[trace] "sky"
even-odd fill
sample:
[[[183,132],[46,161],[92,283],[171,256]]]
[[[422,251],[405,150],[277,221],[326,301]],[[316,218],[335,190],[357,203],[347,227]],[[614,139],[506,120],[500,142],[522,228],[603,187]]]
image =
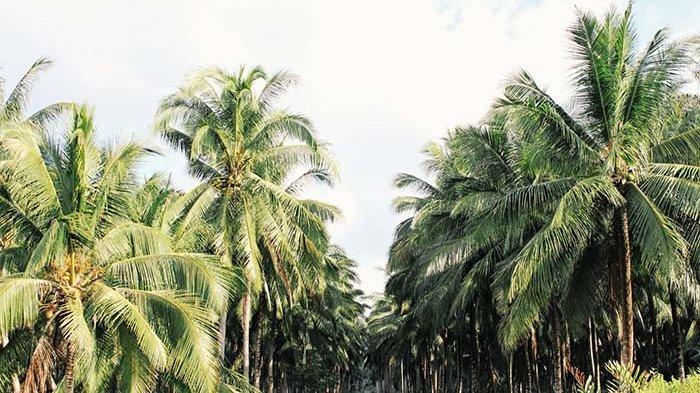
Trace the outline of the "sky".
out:
[[[185,191],[196,183],[186,175],[185,162],[181,155],[166,148],[151,131],[150,124],[160,99],[175,90],[189,72],[208,64],[236,71],[240,65],[261,65],[271,71],[285,69],[299,75],[300,81],[279,105],[312,118],[321,138],[329,142],[340,167],[341,181],[334,189],[313,190],[312,195],[337,205],[345,211],[343,220],[332,225],[332,238],[358,262],[362,288],[368,293],[382,292],[385,277],[383,268],[395,224],[401,219],[391,210],[391,200],[399,194],[390,185],[398,172],[421,173],[422,149],[429,141],[438,141],[454,126],[479,122],[509,75],[526,68],[557,99],[566,100],[571,62],[567,52],[566,30],[576,16],[576,8],[602,14],[613,3],[622,8],[627,2],[600,0],[565,1],[561,0],[356,0],[350,1],[316,0],[83,1],[3,0],[0,6],[0,73],[11,87],[30,64],[40,56],[49,56],[55,64],[37,83],[30,106],[35,109],[56,101],[74,101],[94,106],[99,132],[105,142],[133,139],[161,148],[163,154],[143,164],[144,175],[157,171],[170,172],[176,185]],[[634,4],[638,34],[645,42],[657,28],[668,26],[675,38],[699,33],[700,3],[696,0],[638,0]]]

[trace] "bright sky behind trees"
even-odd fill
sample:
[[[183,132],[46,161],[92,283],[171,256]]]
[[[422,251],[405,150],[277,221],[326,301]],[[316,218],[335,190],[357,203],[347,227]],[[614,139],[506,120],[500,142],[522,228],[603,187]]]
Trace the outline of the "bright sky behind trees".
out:
[[[185,175],[185,159],[165,148],[152,133],[149,127],[160,99],[183,81],[183,76],[198,66],[215,65],[234,70],[241,64],[262,64],[267,70],[287,69],[301,76],[301,82],[285,100],[287,107],[312,117],[322,138],[330,142],[340,165],[342,182],[334,191],[322,190],[319,196],[342,207],[346,219],[333,228],[335,239],[360,265],[359,271],[365,291],[381,291],[384,279],[381,271],[398,217],[391,212],[392,178],[398,172],[417,172],[422,158],[418,151],[429,141],[443,137],[447,128],[481,119],[505,79],[520,68],[526,68],[561,101],[567,98],[564,76],[568,74],[565,33],[577,7],[601,12],[611,4],[606,0],[564,1],[560,0],[492,1],[448,0],[324,1],[150,1],[146,2],[6,1],[0,14],[0,34],[4,41],[0,64],[10,86],[38,56],[49,56],[55,64],[38,84],[32,103],[35,108],[60,100],[77,100],[95,106],[98,128],[115,139],[135,138],[161,147],[165,155],[150,161],[144,171],[170,171],[176,184],[185,190],[195,183]],[[700,15],[700,3],[692,0],[635,1],[636,27],[644,42],[654,28],[670,24],[674,37],[695,32]]]

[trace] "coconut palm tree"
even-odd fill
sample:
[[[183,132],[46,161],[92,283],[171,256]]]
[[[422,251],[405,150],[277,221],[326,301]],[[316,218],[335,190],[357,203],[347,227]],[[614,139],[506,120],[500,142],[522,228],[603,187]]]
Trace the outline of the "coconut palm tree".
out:
[[[359,380],[358,376],[365,353],[364,348],[365,342],[363,312],[365,308],[361,301],[362,292],[354,288],[357,278],[353,270],[356,264],[338,246],[331,246],[327,253],[326,268],[320,272],[324,282],[324,288],[313,290],[308,287],[306,296],[290,304],[283,296],[278,300],[268,320],[269,338],[276,338],[274,346],[269,349],[272,354],[276,354],[274,370],[268,374],[267,391],[271,392],[271,385],[276,379],[282,381],[281,390],[286,385],[292,386],[294,390],[309,391],[348,391]]]
[[[216,228],[215,244],[217,253],[230,263],[242,268],[248,288],[241,300],[240,317],[243,337],[241,350],[243,375],[246,379],[250,374],[250,326],[252,302],[264,288],[262,263],[270,263],[288,290],[292,292],[291,275],[301,275],[300,264],[323,261],[327,238],[324,222],[337,214],[336,209],[318,202],[299,199],[293,192],[312,180],[328,183],[333,179],[334,167],[323,144],[316,138],[311,121],[304,116],[275,109],[274,102],[295,79],[285,71],[269,75],[259,67],[248,69],[243,67],[234,74],[210,67],[194,74],[183,87],[163,100],[155,120],[154,128],[167,142],[185,152],[190,164],[190,172],[203,182],[185,196],[186,204]],[[222,313],[220,326],[221,356],[225,353],[226,314]],[[290,183],[284,182],[299,173],[301,177]]]
[[[450,352],[465,348],[464,342],[451,341],[447,346],[454,344],[455,348],[435,348],[435,342],[444,341],[444,335],[468,337],[481,342],[472,349],[480,353],[467,367],[495,375],[495,362],[502,362],[504,357],[493,345],[496,340],[496,329],[504,306],[502,300],[503,275],[498,272],[528,239],[532,230],[530,225],[518,225],[520,234],[510,237],[496,225],[492,226],[487,219],[505,196],[532,180],[529,174],[520,170],[517,135],[510,133],[503,115],[492,115],[480,126],[457,127],[445,140],[444,147],[434,144],[425,150],[430,156],[425,165],[432,182],[407,174],[398,175],[395,185],[400,189],[416,191],[418,195],[398,197],[394,202],[398,212],[410,212],[411,216],[397,227],[387,266],[390,276],[385,291],[407,306],[406,323],[421,327],[413,333],[404,329],[399,336],[416,336],[408,340],[414,340],[422,336],[427,348],[422,353],[437,351],[448,357]],[[484,378],[486,383],[494,389],[494,378]],[[480,346],[493,348],[488,354],[479,350]],[[458,327],[465,323],[471,328],[465,330]],[[458,357],[454,361],[461,367],[462,358]],[[481,330],[480,335],[474,334],[477,328]],[[441,378],[433,385],[444,383]],[[461,325],[455,318],[463,318]]]
[[[70,108],[71,104],[63,102],[55,103],[41,109],[25,118],[25,112],[31,91],[36,80],[42,72],[46,70],[51,65],[51,61],[42,57],[37,60],[20,79],[12,90],[8,94],[4,88],[5,80],[0,77],[0,125],[11,123],[27,122],[39,127],[44,127],[53,120],[62,115],[67,113]]]
[[[602,19],[581,11],[570,31],[572,51],[577,62],[573,71],[574,107],[568,111],[541,88],[527,72],[521,72],[510,81],[496,107],[507,112],[521,133],[523,141],[522,154],[538,182],[514,194],[498,220],[507,224],[523,214],[544,213],[546,223],[514,258],[508,297],[513,302],[504,341],[516,342],[525,336],[541,311],[547,306],[555,285],[564,277],[571,277],[574,267],[590,249],[598,250],[596,257],[584,263],[604,263],[610,279],[610,294],[618,323],[620,359],[625,365],[634,362],[634,333],[633,272],[636,266],[676,280],[687,272],[688,243],[696,243],[695,224],[683,229],[687,217],[697,218],[700,211],[691,203],[700,187],[700,168],[697,153],[700,141],[700,132],[693,130],[679,134],[667,129],[660,120],[664,108],[674,97],[682,83],[683,72],[689,64],[688,48],[683,42],[670,42],[664,29],[658,32],[647,46],[637,51],[630,9],[622,13],[611,11]]]
[[[169,235],[175,248],[181,251],[188,252],[208,253],[213,254],[215,250],[213,243],[214,237],[214,229],[208,222],[198,219],[199,210],[190,206],[191,200],[186,193],[175,189],[169,178],[161,173],[156,173],[148,178],[134,194],[133,209],[133,220],[157,229]],[[234,267],[226,266],[230,270],[235,270],[231,277],[235,279],[241,278],[240,271]],[[231,282],[232,289],[242,283]],[[234,295],[239,291],[235,290],[228,295]]]
[[[403,323],[403,317],[400,313],[400,307],[389,297],[382,297],[375,300],[372,310],[367,320],[368,338],[368,362],[375,370],[374,380],[376,384],[376,392],[382,392],[386,390],[386,385],[391,383],[391,375],[388,368],[390,367],[391,358],[399,352],[395,341],[398,337],[398,333]]]
[[[137,185],[134,165],[151,151],[133,143],[107,148],[95,145],[95,131],[90,109],[76,106],[68,130],[61,136],[41,134],[26,124],[4,130],[0,142],[2,182],[0,192],[0,233],[12,243],[2,251],[3,263],[0,279],[0,334],[10,338],[1,356],[3,385],[21,380],[21,392],[46,392],[57,383],[64,392],[82,391],[95,392],[111,389],[122,391],[152,391],[157,383],[171,383],[193,392],[211,392],[218,388],[220,380],[216,343],[215,315],[223,308],[227,295],[225,272],[220,267],[218,258],[204,254],[177,251],[166,233],[131,220],[132,191]]]

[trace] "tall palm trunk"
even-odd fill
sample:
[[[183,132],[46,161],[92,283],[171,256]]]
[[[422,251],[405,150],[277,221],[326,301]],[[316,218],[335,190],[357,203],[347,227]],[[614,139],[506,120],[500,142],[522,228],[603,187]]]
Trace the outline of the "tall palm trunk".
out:
[[[683,340],[681,332],[680,324],[677,306],[677,299],[673,289],[669,284],[670,303],[672,318],[673,335],[675,346],[677,362],[677,369],[678,377],[681,381],[685,379],[685,372]]]
[[[653,295],[652,291],[650,286],[648,285],[646,289],[647,300],[649,311],[649,316],[653,343],[652,344],[654,358],[654,362],[658,365],[659,361],[660,347],[660,341],[658,329],[657,324],[657,317]]]
[[[595,365],[595,371],[596,385],[598,390],[600,391],[601,387],[600,353],[599,346],[599,338],[597,332],[595,321],[593,321],[593,333],[594,343]]]
[[[265,341],[264,348],[264,353],[266,372],[266,380],[265,378],[266,392],[269,393],[273,393],[275,390],[275,369],[274,365],[275,355],[275,334],[274,336],[275,328],[275,321],[273,317],[270,321],[270,333]]]
[[[457,354],[457,371],[456,371],[458,382],[458,393],[463,393],[463,380],[464,380],[463,376],[464,358],[462,355],[462,341],[458,338],[456,344],[457,348],[456,352]]]
[[[618,224],[619,228],[618,249],[618,263],[620,286],[620,297],[617,303],[618,310],[617,311],[621,319],[620,328],[620,360],[622,364],[631,365],[634,361],[634,321],[633,304],[632,281],[632,259],[629,232],[629,227],[627,209],[624,207],[618,211]]]
[[[562,344],[562,353],[563,357],[562,362],[563,381],[564,389],[568,391],[567,381],[566,377],[567,373],[571,368],[571,340],[570,336],[568,323],[564,321],[564,332],[565,338]]]
[[[416,391],[421,391],[421,390],[423,386],[422,381],[423,379],[421,371],[422,371],[422,359],[417,361],[419,362],[418,363],[415,368],[415,379]]]
[[[489,390],[492,392],[496,392],[498,383],[498,376],[494,364],[493,357],[493,353],[490,351],[488,351],[487,356],[488,367],[489,373]]]
[[[266,389],[267,393],[272,393],[275,391],[274,376],[274,354],[271,350],[267,358],[266,369]]]
[[[600,369],[598,349],[598,341],[596,329],[596,324],[593,318],[589,318],[589,337],[591,369],[591,374],[595,379],[596,386],[599,390],[601,383],[600,376]]]
[[[385,392],[388,393],[394,393],[393,387],[393,383],[391,369],[391,365],[388,363],[385,369],[385,387],[386,385]]]
[[[590,367],[591,365],[590,371],[590,375],[595,375],[596,369],[595,351],[594,334],[594,329],[593,320],[589,317],[589,345]]]
[[[563,393],[563,373],[562,366],[563,362],[561,334],[561,323],[558,309],[557,309],[556,305],[552,305],[551,310],[551,314],[554,358],[554,387],[553,391],[556,393]]]
[[[474,308],[469,308],[469,335],[471,338],[470,342],[471,344],[471,353],[469,358],[470,362],[470,368],[480,373],[481,369],[481,364],[480,360],[481,356],[481,350],[479,342],[479,337],[476,324],[476,314]]]
[[[530,338],[531,336],[530,344],[534,366],[534,371],[535,391],[538,393],[540,392],[540,383],[539,364],[538,347],[537,336],[535,330],[531,328],[531,333]]]
[[[251,377],[254,388],[260,389],[261,385],[262,372],[263,368],[262,349],[262,342],[263,326],[259,322],[255,331],[253,349],[253,353],[251,357],[253,365],[253,369],[251,371]]]
[[[523,349],[524,349],[525,362],[527,381],[527,385],[526,392],[531,393],[534,391],[534,386],[533,375],[532,364],[529,347],[529,338],[527,343],[525,344]]]
[[[64,380],[64,393],[73,393],[75,385],[75,352],[70,344],[66,347],[66,362]]]
[[[515,390],[514,383],[514,351],[512,351],[509,356],[508,363],[508,383],[509,391],[510,393],[514,393],[514,388]]]
[[[251,314],[250,293],[247,291],[243,296],[241,300],[242,309],[241,322],[242,331],[243,335],[242,340],[242,355],[243,357],[242,362],[243,366],[242,370],[242,374],[245,381],[249,381],[250,371],[250,324]]]

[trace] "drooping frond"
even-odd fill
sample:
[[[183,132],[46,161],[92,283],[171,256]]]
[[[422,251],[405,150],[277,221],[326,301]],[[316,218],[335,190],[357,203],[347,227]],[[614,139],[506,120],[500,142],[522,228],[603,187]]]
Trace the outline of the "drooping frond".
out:
[[[145,311],[132,302],[117,290],[102,284],[97,284],[90,295],[87,313],[99,323],[111,330],[127,332],[133,337],[139,350],[148,360],[149,364],[157,370],[163,370],[167,362],[167,349],[155,331]]]
[[[649,198],[637,185],[631,184],[626,195],[630,229],[632,233],[631,237],[641,251],[640,259],[643,267],[654,271],[662,277],[670,278],[685,273],[685,263],[688,252],[688,247],[677,227]]]
[[[28,328],[32,327],[39,315],[41,304],[41,296],[51,289],[54,285],[50,282],[45,280],[12,276],[0,278],[0,336],[6,337],[14,331],[20,328]]]
[[[65,340],[66,350],[72,352],[77,360],[76,364],[84,366],[91,364],[94,360],[95,347],[96,345],[95,338],[86,318],[84,312],[84,305],[77,291],[68,294],[69,298],[65,301],[57,311],[58,324],[61,336]]]
[[[19,121],[26,107],[32,87],[38,76],[51,65],[51,61],[43,57],[37,60],[21,78],[10,93],[0,109],[0,122],[5,121]]]
[[[220,380],[216,338],[217,332],[210,313],[196,305],[195,298],[185,295],[179,295],[170,291],[147,291],[123,288],[120,292],[148,309],[166,325],[177,326],[174,330],[177,334],[171,337],[170,345],[170,355],[167,368],[176,378],[184,383],[194,392],[209,392],[214,391]]]
[[[228,273],[220,266],[219,257],[203,254],[180,253],[165,253],[135,256],[111,262],[106,269],[106,275],[107,279],[119,285],[139,289],[177,289],[187,293],[199,295],[207,304],[217,311],[223,309],[228,297],[227,284],[231,279],[227,279]]]

